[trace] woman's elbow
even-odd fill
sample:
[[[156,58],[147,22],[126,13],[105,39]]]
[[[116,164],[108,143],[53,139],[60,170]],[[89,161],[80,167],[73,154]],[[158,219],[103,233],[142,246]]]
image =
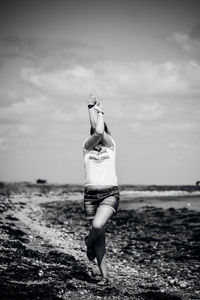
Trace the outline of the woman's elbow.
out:
[[[95,131],[95,135],[98,136],[103,137],[104,129],[97,129],[96,127]]]

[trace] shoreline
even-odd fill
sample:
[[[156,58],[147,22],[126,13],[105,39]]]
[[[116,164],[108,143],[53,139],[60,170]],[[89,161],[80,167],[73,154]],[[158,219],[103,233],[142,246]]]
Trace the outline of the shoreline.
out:
[[[30,192],[38,192],[47,193],[51,191],[58,192],[56,193],[63,192],[84,192],[84,184],[70,184],[66,183],[64,184],[50,183],[38,184],[34,182],[20,181],[22,182],[8,182],[0,181],[0,193],[6,193],[6,191],[12,193],[17,193]],[[153,185],[132,184],[134,185],[128,184],[119,184],[119,189],[122,193],[123,191],[130,192],[128,191],[138,192],[146,192],[162,191],[160,192],[169,191],[196,192],[200,192],[200,185],[159,185],[151,184]]]

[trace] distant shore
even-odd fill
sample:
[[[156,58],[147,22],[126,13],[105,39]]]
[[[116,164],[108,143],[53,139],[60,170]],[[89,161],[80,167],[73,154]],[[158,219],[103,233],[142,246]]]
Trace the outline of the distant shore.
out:
[[[39,184],[32,182],[25,182],[27,181],[19,182],[6,182],[0,181],[0,192],[6,191],[11,192],[17,193],[28,192],[38,192],[47,193],[51,191],[60,192],[83,192],[84,190],[84,185],[78,184],[63,184],[51,183]],[[196,192],[200,191],[200,185],[142,185],[121,184],[119,187],[120,191],[152,191],[150,192],[157,191],[169,191]]]

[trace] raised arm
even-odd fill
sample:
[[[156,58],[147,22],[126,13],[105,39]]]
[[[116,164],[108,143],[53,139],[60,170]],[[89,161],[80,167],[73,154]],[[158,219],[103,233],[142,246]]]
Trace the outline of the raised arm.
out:
[[[92,90],[89,96],[87,104],[88,104],[88,108],[90,124],[93,129],[95,129],[97,121],[97,112],[94,108],[95,103],[96,105],[97,100],[97,96],[95,90]]]
[[[97,122],[98,106],[97,106],[94,104],[100,103],[101,106],[101,102],[98,99],[96,94],[94,90],[90,93],[88,100],[88,104],[89,118],[91,127],[94,129],[96,128]],[[112,147],[113,145],[112,139],[111,139],[109,134],[107,134],[104,130],[103,135],[101,141],[104,146],[107,147]]]
[[[85,145],[84,145],[86,150],[90,150],[96,146],[102,139],[104,132],[104,125],[103,112],[100,108],[97,113],[97,118],[95,130],[93,134],[86,140]]]

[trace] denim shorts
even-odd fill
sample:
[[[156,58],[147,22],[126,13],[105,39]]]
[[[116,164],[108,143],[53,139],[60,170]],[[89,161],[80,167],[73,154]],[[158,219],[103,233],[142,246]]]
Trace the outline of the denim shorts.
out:
[[[84,207],[87,220],[88,219],[93,219],[99,206],[104,206],[108,207],[115,213],[117,211],[120,199],[118,186],[115,186],[107,188],[101,190],[91,189],[87,187],[85,187],[84,200]]]

